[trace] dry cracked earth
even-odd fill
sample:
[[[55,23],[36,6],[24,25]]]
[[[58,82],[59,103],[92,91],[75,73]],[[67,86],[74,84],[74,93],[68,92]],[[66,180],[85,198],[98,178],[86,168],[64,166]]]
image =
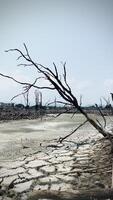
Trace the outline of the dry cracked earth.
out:
[[[0,170],[0,200],[12,200],[10,199],[19,200],[24,200],[29,199],[32,194],[37,190],[47,190],[70,191],[77,191],[80,189],[103,188],[107,188],[111,187],[111,165],[110,150],[108,141],[103,141],[105,140],[101,139],[97,141],[83,142],[77,145],[74,141],[66,141],[61,144],[56,141],[48,143],[42,150],[35,151],[30,154],[14,160],[1,163]]]

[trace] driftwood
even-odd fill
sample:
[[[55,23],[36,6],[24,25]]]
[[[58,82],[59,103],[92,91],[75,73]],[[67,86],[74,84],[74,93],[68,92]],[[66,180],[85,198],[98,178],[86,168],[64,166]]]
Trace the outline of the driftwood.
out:
[[[40,191],[42,190],[40,190],[33,192],[34,193],[30,196],[29,196],[28,200],[37,200],[41,198],[44,199],[42,198],[57,200],[91,200],[96,199],[94,200],[106,199],[108,198],[113,199],[113,189],[98,189],[100,190],[95,190],[79,191],[71,192],[63,191],[59,191],[51,190],[53,191],[45,190]]]

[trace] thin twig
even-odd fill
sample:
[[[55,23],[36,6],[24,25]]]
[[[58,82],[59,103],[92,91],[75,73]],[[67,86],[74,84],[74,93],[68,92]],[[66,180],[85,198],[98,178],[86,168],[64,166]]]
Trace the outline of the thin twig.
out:
[[[60,143],[63,143],[61,142],[70,136],[74,133],[80,128],[87,122],[89,121],[87,120],[85,121],[77,127],[70,133],[64,137],[60,137],[59,140]]]
[[[96,105],[95,103],[96,107],[100,113],[103,119],[104,123],[104,129],[106,126],[106,119],[103,113],[97,104]]]

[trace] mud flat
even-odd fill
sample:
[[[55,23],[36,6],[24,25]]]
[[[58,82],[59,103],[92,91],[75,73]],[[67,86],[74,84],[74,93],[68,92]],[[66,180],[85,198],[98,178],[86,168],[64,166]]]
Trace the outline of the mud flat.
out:
[[[80,123],[84,121],[84,118],[80,115],[78,114],[72,118],[70,117],[73,115],[67,114],[68,115],[63,115],[57,118],[53,118],[50,114],[48,118],[43,118],[43,120],[39,119],[33,120],[21,120],[5,122],[1,122],[0,125],[0,161],[5,160],[17,158],[22,156],[26,153],[31,153],[37,150],[43,149],[41,148],[47,144],[50,140],[58,139],[59,137],[64,136],[67,134],[80,124]],[[94,138],[92,137],[97,138],[101,136],[95,131],[95,129],[87,123],[86,125],[77,131],[74,135],[69,138],[69,140],[73,140],[77,142],[83,141],[86,140],[91,140]],[[28,147],[29,148],[24,148],[24,147]]]
[[[111,185],[111,168],[110,145],[108,141],[103,140],[99,134],[88,124],[83,127],[76,133],[66,141],[61,144],[57,142],[58,138],[65,135],[75,127],[81,123],[84,119],[81,115],[77,115],[72,118],[71,119],[69,114],[67,115],[63,115],[56,119],[51,118],[46,118],[42,120],[33,120],[11,121],[7,123],[1,123],[0,126],[0,173],[0,182],[1,186],[0,191],[0,199],[5,200],[15,199],[22,200],[32,198],[36,191],[40,190],[44,190],[70,191],[78,191],[81,189],[85,190],[95,188],[109,188]]]

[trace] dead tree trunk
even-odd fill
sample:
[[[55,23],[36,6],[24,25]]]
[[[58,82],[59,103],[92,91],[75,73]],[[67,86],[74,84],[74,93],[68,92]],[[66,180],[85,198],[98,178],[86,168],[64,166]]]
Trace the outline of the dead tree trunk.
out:
[[[96,123],[93,119],[89,117],[89,115],[85,112],[84,111],[79,105],[77,109],[81,112],[80,113],[84,115],[88,122],[100,133],[105,137],[110,133],[108,133],[106,132],[104,128]]]

